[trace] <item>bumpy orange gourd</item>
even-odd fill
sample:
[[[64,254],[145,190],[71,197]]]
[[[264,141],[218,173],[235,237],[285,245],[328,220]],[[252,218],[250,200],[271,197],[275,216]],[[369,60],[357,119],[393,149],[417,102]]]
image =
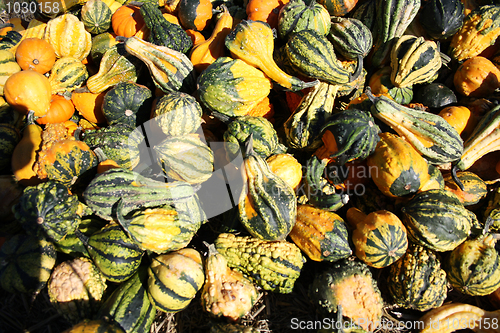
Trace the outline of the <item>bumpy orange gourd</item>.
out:
[[[125,5],[116,10],[116,12],[112,15],[111,22],[112,28],[114,32],[117,36],[129,37],[133,36],[146,25],[140,11],[139,7],[131,5]]]
[[[50,102],[52,94],[50,82],[47,77],[33,70],[24,70],[11,75],[6,81],[4,87],[4,96],[6,101],[17,111],[23,114],[27,114],[30,110],[34,111],[34,116],[37,117],[45,116],[50,108]]]
[[[465,61],[456,71],[453,79],[454,85],[458,93],[465,96],[475,97],[479,98],[486,97],[494,92],[496,88],[500,88],[500,70],[487,58],[479,56],[475,56]]]
[[[16,55],[16,61],[23,70],[31,69],[43,74],[47,73],[53,66],[56,60],[56,56],[54,48],[45,40],[38,38],[29,38],[22,40],[16,50],[15,57]]]
[[[64,122],[68,120],[73,116],[75,109],[73,104],[70,99],[65,98],[64,96],[58,95],[53,95],[51,101],[50,107],[47,113],[44,117],[40,117],[35,120],[39,124],[57,123]]]
[[[458,105],[456,106],[449,106],[444,108],[440,111],[439,116],[443,117],[446,121],[456,129],[459,134],[464,138],[468,137],[471,133],[478,121],[476,116],[465,106]]]

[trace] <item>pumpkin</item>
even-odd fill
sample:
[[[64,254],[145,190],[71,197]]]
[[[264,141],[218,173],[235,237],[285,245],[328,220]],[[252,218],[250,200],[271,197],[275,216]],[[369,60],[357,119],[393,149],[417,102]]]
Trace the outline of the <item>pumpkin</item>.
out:
[[[184,29],[192,29],[200,31],[204,30],[212,16],[212,2],[209,0],[180,0],[178,7],[177,15],[181,24]]]
[[[12,74],[6,81],[4,87],[4,96],[6,101],[17,111],[23,114],[28,114],[29,111],[34,111],[34,117],[40,117],[46,115],[50,107],[50,102],[52,95],[52,89],[49,79],[43,75],[33,70],[25,70]]]
[[[455,106],[448,106],[444,108],[439,112],[439,116],[443,117],[448,123],[454,127],[461,136],[461,137],[466,139],[471,133],[473,129],[477,123],[477,117],[472,114],[469,108],[465,106],[461,105]]]
[[[94,93],[77,89],[72,92],[71,96],[71,100],[75,106],[76,109],[84,118],[93,123],[99,124],[106,123],[106,119],[103,113],[102,107],[106,91],[98,93]]]
[[[480,98],[488,96],[493,93],[496,88],[500,87],[500,70],[487,58],[480,56],[474,56],[464,61],[455,72],[453,79],[454,86],[461,95]]]
[[[288,0],[251,0],[247,2],[246,7],[247,20],[266,22],[272,28],[278,28],[279,18],[279,13],[282,7],[290,1]]]
[[[117,9],[111,18],[111,25],[114,33],[118,36],[129,37],[133,36],[146,25],[142,16],[140,12],[140,8],[138,6],[128,5],[124,5]]]
[[[280,153],[278,154],[274,154],[268,157],[266,161],[272,172],[285,181],[289,186],[295,190],[297,190],[302,180],[302,166],[294,156],[290,154],[284,153]]]
[[[80,61],[86,58],[90,52],[92,44],[91,38],[91,34],[85,30],[84,24],[74,14],[67,13],[50,20],[47,24],[44,37],[53,47],[57,57],[71,56],[80,60]]]
[[[100,0],[89,0],[83,5],[80,13],[82,21],[87,31],[95,35],[106,32],[110,28],[111,24],[112,11],[107,4]]]
[[[352,238],[355,248],[357,257],[371,267],[380,268],[389,266],[403,256],[407,250],[408,244],[406,229],[400,219],[392,212],[385,210],[373,212],[367,215],[355,207],[350,207],[347,212],[346,218],[353,229]]]
[[[4,95],[3,91],[5,83],[9,77],[13,74],[18,72],[22,70],[16,61],[15,56],[10,51],[6,50],[0,50],[0,95]]]
[[[50,107],[47,113],[44,117],[40,117],[36,119],[37,124],[57,123],[64,122],[70,119],[74,115],[75,108],[71,100],[63,96],[59,95],[52,95]]]
[[[55,51],[51,44],[46,41],[46,40],[38,38],[27,38],[22,40],[16,50],[15,57],[16,55],[16,61],[23,70],[31,69],[43,74],[49,72],[52,68],[56,60],[56,56]]]
[[[148,270],[149,277],[148,282],[148,292],[153,302],[158,310],[169,313],[176,313],[186,308],[203,285],[205,278],[201,256],[199,252],[191,248],[185,248],[165,254],[153,258]]]
[[[296,222],[289,235],[291,239],[311,260],[320,261],[324,260],[334,262],[349,257],[352,253],[349,243],[348,231],[347,226],[343,219],[335,213],[309,205],[298,205]]]

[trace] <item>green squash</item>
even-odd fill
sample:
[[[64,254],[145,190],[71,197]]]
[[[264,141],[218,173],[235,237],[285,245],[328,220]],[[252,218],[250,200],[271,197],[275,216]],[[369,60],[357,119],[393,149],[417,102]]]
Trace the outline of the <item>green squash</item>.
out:
[[[310,1],[308,5],[304,0],[292,0],[285,4],[279,12],[278,21],[278,29],[277,29],[279,38],[284,39],[296,32],[310,29],[315,30],[321,34],[326,35],[329,33],[331,25],[330,15],[324,6],[314,0]]]
[[[84,23],[85,29],[89,32],[94,35],[100,34],[106,32],[110,28],[111,24],[111,19],[112,13],[110,9],[107,4],[100,0],[88,0],[82,7],[80,14],[80,20]]]
[[[421,86],[415,93],[413,102],[422,104],[428,107],[432,110],[440,110],[445,107],[451,104],[457,103],[457,98],[455,93],[448,87],[441,83],[434,82]]]
[[[336,52],[340,53],[345,59],[352,60],[357,60],[358,56],[366,57],[370,51],[373,43],[373,39],[372,34],[368,27],[361,21],[355,18],[343,17],[332,17],[331,19],[332,25],[329,33],[327,36],[333,45]]]
[[[7,32],[5,36],[3,36],[0,40],[0,50],[8,50],[17,45],[21,42],[22,36],[22,34],[17,31],[13,30]]]
[[[132,82],[121,82],[109,90],[105,95],[103,100],[102,111],[107,121],[108,125],[123,124],[129,125],[135,127],[137,126],[149,117],[148,110],[143,110],[143,104],[148,100],[152,98],[152,93],[150,89],[145,86]],[[145,113],[145,115],[141,115],[141,113]]]
[[[85,65],[78,59],[73,57],[66,56],[58,59],[54,64],[50,72],[49,80],[51,85],[53,94],[59,93],[63,93],[66,91],[72,91],[82,86],[89,77],[89,74]]]
[[[418,21],[429,37],[435,40],[445,40],[457,33],[462,26],[465,17],[464,10],[464,4],[459,0],[430,0],[428,1],[424,1],[420,10],[420,14],[418,17]]]
[[[463,186],[462,190],[453,179],[452,174],[448,174],[444,179],[445,183],[445,189],[452,192],[457,195],[460,201],[465,206],[477,204],[480,200],[488,194],[487,184],[483,181],[480,177],[473,173],[468,171],[461,171],[456,173],[456,176],[459,180]]]
[[[402,258],[389,267],[387,283],[389,294],[395,304],[406,309],[413,309],[421,311],[426,311],[438,307],[442,305],[447,295],[447,286],[446,273],[441,267],[440,257],[433,251],[422,246],[411,244]]]

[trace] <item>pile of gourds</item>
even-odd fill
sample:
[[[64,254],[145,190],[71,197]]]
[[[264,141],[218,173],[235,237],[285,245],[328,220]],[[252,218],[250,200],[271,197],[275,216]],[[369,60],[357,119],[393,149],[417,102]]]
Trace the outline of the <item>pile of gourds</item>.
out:
[[[307,284],[310,301],[323,316],[331,316],[353,332],[377,330],[386,306],[422,312],[425,333],[454,320],[468,319],[462,327],[485,333],[484,323],[498,321],[499,312],[459,303],[443,305],[452,289],[469,296],[489,296],[492,306],[499,303],[495,292],[500,286],[500,259],[495,246],[500,225],[500,158],[500,110],[497,91],[500,86],[500,6],[485,1],[433,0],[272,0],[140,0],[38,0],[36,18],[27,24],[14,17],[0,28],[0,195],[5,205],[0,211],[0,287],[8,292],[35,294],[47,288],[51,303],[73,327],[66,332],[149,332],[157,312],[178,313],[196,299],[210,316],[226,318],[235,324],[252,310],[261,292],[291,293],[305,266],[321,261],[316,275]],[[221,181],[230,191],[231,205],[213,210],[223,200],[210,193]],[[223,327],[215,320],[212,332],[244,330],[236,325]]]

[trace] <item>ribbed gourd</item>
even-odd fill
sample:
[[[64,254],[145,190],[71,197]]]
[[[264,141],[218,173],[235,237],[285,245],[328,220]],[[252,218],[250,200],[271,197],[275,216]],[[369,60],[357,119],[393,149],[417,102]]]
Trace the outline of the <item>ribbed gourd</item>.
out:
[[[21,71],[21,68],[16,61],[15,55],[8,50],[0,50],[0,95],[3,96],[3,89],[5,82],[9,76],[17,72]]]
[[[105,278],[94,264],[89,258],[81,257],[64,261],[56,266],[52,272],[48,285],[48,292],[51,303],[63,317],[73,324],[77,323],[84,319],[89,318],[94,315],[103,297],[107,287]]]
[[[495,43],[496,39],[500,34],[500,7],[496,5],[484,5],[478,7],[469,13],[465,18],[462,26],[459,31],[454,34],[450,41],[449,53],[452,58],[458,62],[460,62],[478,55],[489,46]]]
[[[460,182],[463,186],[462,190],[453,179],[452,174],[447,174],[444,178],[445,184],[444,188],[447,190],[452,192],[457,195],[457,196],[464,206],[467,206],[476,204],[483,198],[488,194],[487,184],[477,175],[469,171],[461,171],[456,173],[456,177],[458,178]]]
[[[290,90],[295,91],[314,86],[318,81],[310,82],[305,82],[294,76],[288,74],[278,67],[273,58],[274,43],[272,30],[268,23],[258,21],[243,20],[237,24],[226,38],[225,44],[234,58],[240,59],[252,66],[260,69],[271,79],[281,86]]]
[[[313,304],[326,314],[336,313],[339,311],[352,322],[360,325],[363,329],[371,331],[375,330],[383,314],[383,301],[381,293],[373,276],[366,264],[358,260],[347,258],[334,263],[321,273],[316,275],[312,283],[309,288],[309,295]]]
[[[279,12],[278,21],[278,29],[277,29],[279,38],[284,39],[296,32],[309,29],[315,30],[324,35],[328,34],[330,30],[331,24],[330,14],[326,8],[315,0],[310,1],[307,5],[304,0],[291,0],[283,6]]]
[[[466,240],[451,252],[446,262],[445,268],[448,280],[452,286],[464,294],[475,296],[482,296],[490,294],[500,287],[500,259],[495,247],[496,242],[498,239],[498,234],[485,234],[474,238]]]
[[[424,1],[420,10],[420,14],[418,17],[419,22],[424,29],[429,37],[434,40],[444,40],[454,35],[461,28],[465,17],[464,10],[464,4],[459,0],[432,0],[428,1]]]
[[[320,133],[327,120],[331,117],[334,111],[334,104],[338,89],[337,85],[324,82],[320,82],[305,94],[297,107],[290,116],[284,123],[284,128],[287,146],[294,149],[313,150],[317,148],[321,145]]]
[[[408,249],[401,259],[389,267],[389,273],[387,281],[388,290],[391,297],[395,304],[407,309],[413,309],[421,311],[426,311],[442,305],[447,295],[447,284],[446,273],[441,266],[441,259],[434,251],[420,245],[410,244]]]
[[[318,261],[329,261],[334,262],[349,257],[352,253],[349,243],[349,239],[347,226],[343,219],[337,214],[311,205],[304,205],[302,204],[297,206],[297,217],[295,225],[289,235],[291,239],[311,260]]]
[[[353,230],[352,235],[352,239],[357,257],[371,267],[379,268],[386,267],[392,264],[405,254],[408,246],[408,242],[406,229],[400,219],[392,212],[385,210],[381,210],[367,214],[354,207],[350,207],[346,213],[346,217]]]
[[[205,278],[201,254],[193,248],[184,248],[167,254],[162,254],[152,259],[151,263],[148,268],[148,291],[152,301],[158,310],[169,313],[175,313],[185,309],[203,286]]]
[[[298,278],[305,260],[299,248],[294,244],[284,240],[280,241],[268,241],[248,236],[238,236],[228,233],[221,233],[214,242],[217,251],[224,256],[227,261],[229,267],[237,269],[248,276],[252,281],[266,290],[281,293],[288,293],[292,292],[296,279]]]
[[[407,229],[409,239],[418,244],[439,252],[451,251],[467,239],[473,227],[476,227],[478,223],[475,214],[464,207],[456,195],[448,191],[440,189],[435,189],[422,192],[417,194],[406,204],[401,209],[403,213],[402,221]]]
[[[498,232],[500,229],[500,188],[498,188],[490,192],[489,196],[487,200],[487,205],[483,215],[483,218],[487,227],[490,232]]]
[[[426,40],[422,37],[418,37],[410,35],[404,35],[397,40],[392,49],[390,56],[391,59],[390,64],[392,69],[391,74],[391,80],[394,85],[400,88],[416,84],[428,82],[436,77],[441,67],[442,62],[438,47],[434,41]]]
[[[52,271],[56,263],[57,252],[52,242],[47,240],[43,237],[28,235],[22,233],[18,233],[7,239],[0,249],[0,286],[6,291],[12,293],[31,293],[38,294],[46,285]]]
[[[70,92],[82,86],[89,77],[88,71],[86,67],[79,59],[69,56],[65,56],[56,60],[50,72],[49,79],[52,89],[52,94]]]
[[[294,226],[297,212],[297,202],[295,192],[286,182],[271,171],[265,159],[253,151],[252,145],[253,141],[252,134],[246,144],[245,156],[243,162],[244,167],[243,184],[243,188],[238,203],[239,217],[242,224],[252,236],[268,241],[277,240],[284,240]]]
[[[107,121],[108,125],[123,124],[129,125],[135,127],[148,118],[148,113],[144,116],[141,111],[145,111],[142,106],[152,97],[152,92],[148,87],[132,82],[120,82],[108,91],[106,93],[103,100],[102,108],[102,112]]]
[[[231,117],[247,115],[253,108],[269,95],[273,84],[269,77],[262,71],[248,64],[243,60],[226,57],[219,57],[202,72],[197,80],[198,87],[197,92],[203,105],[209,109]]]
[[[213,244],[208,246],[208,254],[204,262],[205,278],[205,283],[201,291],[201,299],[202,307],[208,312],[215,316],[223,316],[235,321],[249,313],[258,298],[258,293],[256,288],[252,282],[240,272],[230,268],[227,264],[227,260],[218,252]]]
[[[349,17],[331,17],[331,28],[327,36],[329,40],[332,44],[336,52],[346,59],[351,60],[357,60],[359,56],[365,58],[371,50],[373,43],[373,38],[370,29],[361,21],[355,18]]]
[[[412,85],[401,88],[394,85],[391,80],[391,68],[389,65],[381,68],[373,73],[370,77],[368,84],[370,88],[373,95],[380,95],[386,94],[395,101],[400,104],[408,104],[412,101],[414,94]]]
[[[111,20],[112,12],[108,5],[104,2],[100,0],[88,0],[82,7],[81,14],[81,20],[84,25],[86,30],[92,34],[95,35],[105,32],[110,28],[111,24]]]

